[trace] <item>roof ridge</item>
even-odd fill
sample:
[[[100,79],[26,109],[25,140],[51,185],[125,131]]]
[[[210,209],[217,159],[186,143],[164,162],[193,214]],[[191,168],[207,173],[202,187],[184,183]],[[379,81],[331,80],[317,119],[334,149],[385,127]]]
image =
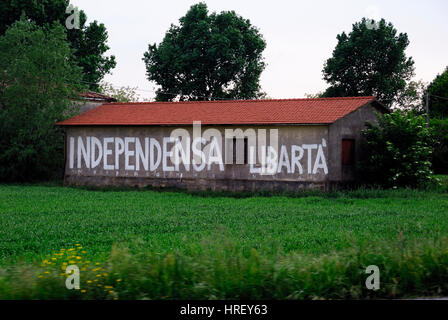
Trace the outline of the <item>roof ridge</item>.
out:
[[[171,101],[135,102],[116,102],[104,103],[110,105],[137,105],[160,104],[194,104],[201,103],[199,104],[210,103],[239,103],[243,102],[247,103],[273,102],[301,101],[305,101],[340,100],[354,100],[375,99],[375,96],[359,96],[355,97],[333,97],[311,98],[296,98],[274,99],[258,99],[236,100],[217,100],[185,101]]]

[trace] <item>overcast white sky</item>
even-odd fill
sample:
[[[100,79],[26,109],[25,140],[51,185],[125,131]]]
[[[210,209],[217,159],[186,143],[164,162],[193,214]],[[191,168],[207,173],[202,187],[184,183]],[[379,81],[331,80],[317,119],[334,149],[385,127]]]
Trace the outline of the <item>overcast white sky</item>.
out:
[[[321,92],[328,86],[322,79],[323,62],[330,57],[337,42],[335,36],[343,31],[349,32],[353,23],[365,16],[371,18],[383,18],[393,23],[399,32],[406,32],[410,40],[407,54],[415,59],[416,74],[415,78],[429,82],[448,65],[448,0],[380,0],[376,1],[350,0],[339,1],[321,0],[300,1],[274,0],[205,0],[210,11],[233,10],[256,26],[267,41],[267,47],[264,52],[265,61],[267,66],[261,77],[262,89],[272,98],[301,98],[307,93]],[[144,99],[153,98],[156,85],[146,80],[145,67],[142,58],[149,43],[159,43],[172,23],[178,24],[178,19],[185,14],[191,5],[200,1],[186,0],[70,0],[74,5],[85,11],[89,21],[98,20],[106,25],[109,35],[110,54],[116,55],[117,66],[111,75],[107,75],[105,80],[116,86],[130,86],[140,88],[138,92]]]

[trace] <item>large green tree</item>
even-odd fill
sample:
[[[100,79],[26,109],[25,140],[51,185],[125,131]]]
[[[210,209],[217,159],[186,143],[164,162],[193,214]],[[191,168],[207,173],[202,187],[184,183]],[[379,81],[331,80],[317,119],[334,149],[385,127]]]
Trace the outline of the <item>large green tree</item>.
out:
[[[90,24],[86,24],[87,16],[81,9],[79,12],[79,28],[73,28],[67,31],[67,38],[72,49],[74,49],[74,56],[77,63],[83,70],[83,81],[88,85],[91,90],[98,90],[99,82],[103,79],[104,75],[108,73],[116,66],[115,56],[104,56],[109,49],[107,44],[108,34],[104,24],[94,21]],[[74,13],[66,10],[70,4],[69,0],[0,0],[0,35],[4,34],[8,27],[14,22],[20,19],[22,15],[31,21],[35,22],[38,26],[49,27],[56,21],[65,26],[68,18]]]
[[[177,100],[247,99],[261,97],[259,77],[265,66],[262,56],[266,43],[257,29],[251,25],[250,21],[241,17],[232,11],[209,14],[206,4],[200,3],[192,6],[185,16],[180,19],[180,26],[172,25],[160,44],[149,45],[149,49],[144,55],[148,80],[156,82],[160,87],[157,91],[157,99],[162,101]]]
[[[24,20],[18,20],[0,38],[0,105],[0,181],[20,181],[49,178],[63,168],[64,146],[63,135],[60,129],[55,127],[54,123],[67,117],[77,111],[69,100],[82,88],[74,84],[79,83],[82,76],[81,69],[74,62],[72,50],[68,45],[65,28],[56,23],[50,28],[42,28],[31,22]]]
[[[364,18],[359,22],[353,24],[353,29],[349,34],[343,33],[337,35],[338,42],[333,52],[333,56],[326,61],[323,71],[324,78],[330,85],[323,96],[367,96],[374,95],[385,104],[390,106],[395,102],[399,94],[405,89],[407,81],[411,79],[414,74],[414,62],[412,58],[406,56],[405,51],[410,42],[406,33],[398,33],[392,24],[387,22],[383,19],[375,23]]]
[[[438,75],[429,85],[427,90],[429,94],[429,115],[433,118],[448,118],[448,66],[443,73]]]

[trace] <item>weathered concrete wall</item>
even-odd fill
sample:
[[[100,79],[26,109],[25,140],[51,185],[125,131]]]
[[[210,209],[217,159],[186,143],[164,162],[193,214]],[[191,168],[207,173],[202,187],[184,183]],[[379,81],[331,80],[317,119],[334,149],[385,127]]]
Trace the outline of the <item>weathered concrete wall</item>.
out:
[[[202,126],[202,136],[207,137],[208,129],[214,129],[222,135],[222,165],[215,163],[200,170],[195,170],[192,164],[189,169],[182,163],[176,168],[169,157],[164,156],[164,140],[178,127],[160,126],[108,126],[66,127],[66,160],[65,181],[69,184],[102,186],[106,185],[157,186],[171,186],[192,189],[233,190],[276,190],[283,189],[295,191],[305,188],[324,188],[328,179],[327,161],[328,157],[328,126],[324,125],[304,126],[297,125],[279,126],[238,127],[243,130],[254,129],[256,134],[265,130],[267,137],[267,145],[271,144],[269,136],[272,130],[278,129],[278,155],[281,159],[280,166],[274,174],[262,174],[255,172],[263,166],[259,156],[255,165],[245,164],[226,164],[226,150],[225,129],[237,129],[231,126]],[[146,148],[145,139],[154,139],[159,142],[162,158],[157,168],[151,168],[150,162],[145,169],[141,156],[137,165],[136,159],[137,147],[135,137],[143,149]],[[126,153],[119,154],[119,140],[123,140],[127,137],[134,141],[128,144],[128,148],[132,155],[128,157],[126,169]],[[87,136],[91,140],[96,138],[102,146],[102,156],[99,160],[99,146],[95,146],[95,154],[92,161],[92,146],[87,146]],[[158,157],[158,150],[149,148],[148,158],[153,152],[154,162]],[[183,128],[193,137],[192,126]],[[85,159],[86,155],[91,160],[88,167]],[[107,164],[104,163],[104,157],[107,148]],[[167,150],[175,144],[166,143]],[[109,147],[104,148],[105,138]],[[211,143],[202,145],[203,149]],[[194,159],[191,151],[190,159]]]
[[[341,182],[352,181],[356,179],[355,172],[355,166],[347,167],[342,166],[342,139],[355,139],[355,164],[359,158],[359,154],[361,138],[361,132],[365,127],[365,122],[370,121],[376,124],[377,120],[375,112],[379,112],[370,104],[368,104],[338,120],[329,126],[329,144],[331,149],[328,160],[329,172],[329,182]]]

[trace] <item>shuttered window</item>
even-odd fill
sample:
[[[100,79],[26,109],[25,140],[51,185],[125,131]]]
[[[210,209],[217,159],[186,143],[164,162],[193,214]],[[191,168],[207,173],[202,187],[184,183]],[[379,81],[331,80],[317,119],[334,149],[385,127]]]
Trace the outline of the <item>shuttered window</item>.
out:
[[[237,164],[237,152],[241,150],[237,147],[243,147],[243,152],[244,152],[242,161],[244,162],[239,164],[248,164],[248,138],[240,139],[238,139],[241,142],[237,143],[237,137],[236,139],[234,136],[233,141],[233,157],[232,162],[233,164]],[[242,146],[239,146],[239,143],[242,143]]]

